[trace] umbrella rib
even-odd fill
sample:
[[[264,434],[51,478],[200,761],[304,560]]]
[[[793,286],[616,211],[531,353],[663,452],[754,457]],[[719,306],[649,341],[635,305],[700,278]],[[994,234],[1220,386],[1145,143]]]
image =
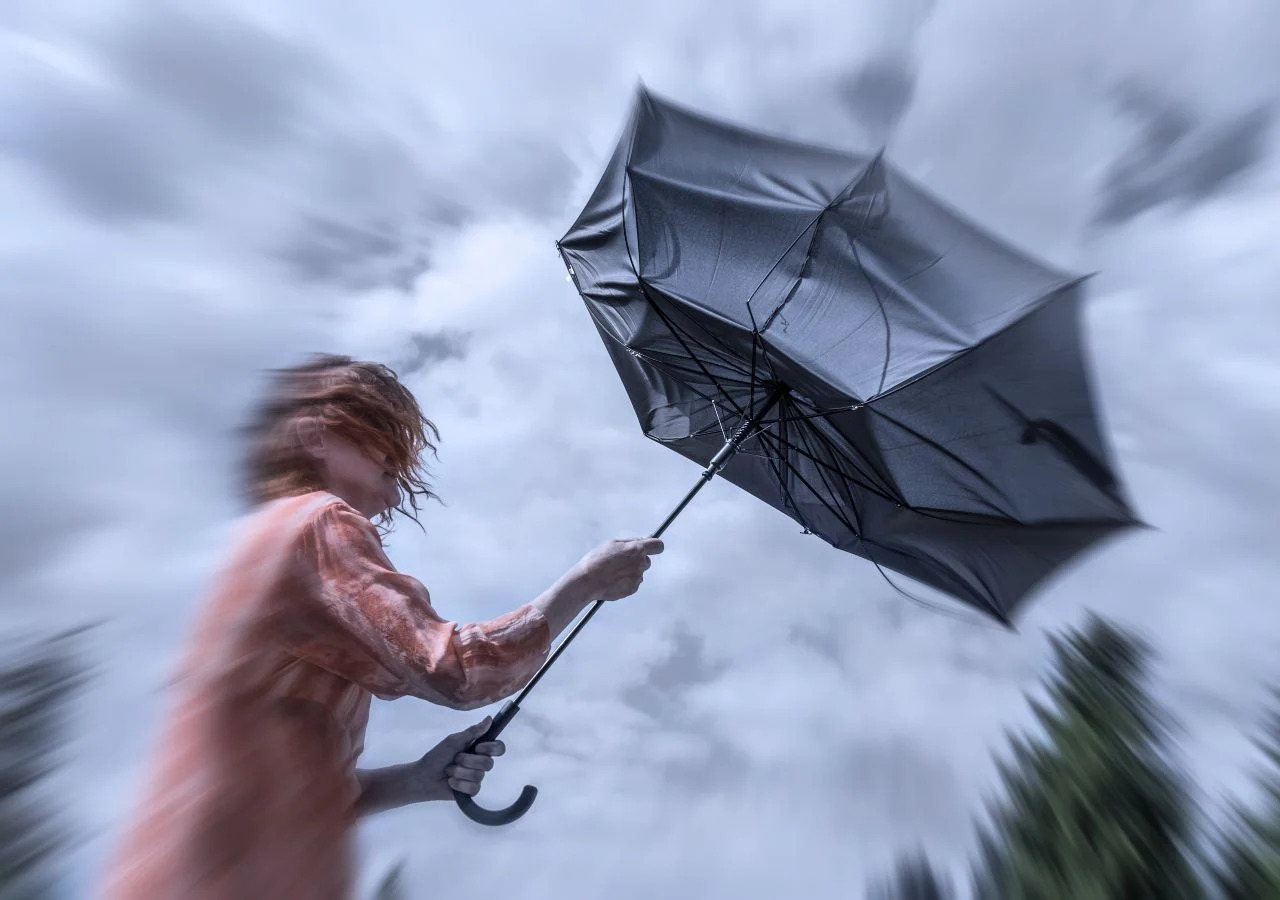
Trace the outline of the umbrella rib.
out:
[[[815,454],[809,457],[815,464],[825,465],[844,478],[886,500],[896,503],[900,503],[900,498],[891,493],[891,488],[887,486],[883,488],[876,485],[877,478],[863,470],[861,466],[854,462],[854,468],[858,478],[852,478],[840,469],[818,459]],[[841,452],[835,441],[818,428],[813,428],[808,433],[815,437],[830,454],[834,458],[849,459],[849,455]],[[805,448],[813,452],[806,440]],[[803,429],[796,429],[800,433],[805,433]]]
[[[797,469],[784,461],[783,465],[801,481],[816,499],[859,539],[868,557],[887,584],[903,597],[922,608],[945,615],[967,624],[989,627],[981,618],[964,616],[956,610],[923,599],[907,591],[891,579],[885,570],[889,569],[876,558],[875,549],[888,549],[863,534],[859,526],[850,522],[820,496]],[[801,515],[785,484],[785,480],[781,476],[777,476],[782,486],[782,490],[795,509],[801,525],[812,532]]]
[[[684,349],[687,355],[694,360],[705,376],[724,397],[737,414],[744,419],[749,415],[749,411],[742,410],[720,383],[706,368],[685,342],[680,332],[654,301],[640,272],[627,230],[624,213],[622,228],[623,238],[632,272],[635,276],[641,295],[649,306],[659,317]],[[632,133],[631,139],[624,168],[623,189],[623,210],[628,207],[628,197],[632,194],[631,187],[630,169],[636,135]],[[737,362],[736,358],[731,356],[721,361],[731,364]],[[695,341],[701,347],[715,354],[715,350]]]
[[[880,497],[895,503],[899,502],[898,498],[875,486],[869,477],[859,471],[858,475],[862,478],[867,478],[867,482],[856,478],[852,478],[846,473],[817,458],[812,452],[812,447],[808,454],[791,444],[792,449],[804,456],[816,465],[822,466],[832,469],[841,479],[850,481]],[[827,449],[832,451],[832,456],[843,456],[834,445],[830,439],[818,429],[814,429],[814,433],[823,441]],[[817,418],[817,415],[801,417],[790,417],[787,421],[802,421]],[[827,415],[846,410],[833,410],[820,415]],[[797,429],[797,433],[804,435],[804,429]],[[857,408],[861,403],[849,408]]]
[[[728,403],[740,417],[746,418],[748,414],[734,400],[732,396],[710,372],[686,342],[679,329],[674,327],[669,319],[652,299],[643,281],[639,282],[642,296],[667,327],[669,331],[681,345],[690,359],[694,362],[711,384],[724,396]]]
[[[816,224],[839,202],[840,198],[865,177],[870,167],[864,167],[838,192],[781,254],[749,296],[746,305],[753,329],[752,359],[751,364],[752,399],[754,404],[757,341],[768,365],[768,349],[764,342],[763,333],[794,295],[803,277],[803,271],[783,302],[767,318],[763,327],[758,326],[751,305],[751,301],[760,288],[805,233],[814,229],[806,255],[806,264],[812,255],[817,236]],[[888,338],[887,316],[882,302],[872,285],[882,317],[886,322],[886,342]],[[864,228],[871,214],[872,204],[868,203],[860,231]],[[888,365],[888,345],[881,379],[881,390]],[[869,284],[870,279],[858,258],[859,266]],[[856,242],[851,240],[856,256]],[[771,374],[774,368],[770,365]]]
[[[981,620],[963,616],[956,611],[927,601],[912,594],[893,581],[885,571],[885,567],[875,556],[874,549],[887,549],[874,540],[869,538],[863,533],[859,523],[851,523],[837,510],[824,500],[797,469],[784,461],[784,465],[803,483],[813,496],[847,528],[855,535],[864,546],[868,557],[884,579],[897,593],[923,608],[948,615],[958,620],[971,624],[981,624]],[[856,518],[856,506],[852,510]],[[826,486],[826,478],[822,479]],[[785,484],[783,489],[786,494]]]
[[[818,458],[806,439],[805,429],[797,429],[796,434],[804,449],[793,443],[787,445],[782,449],[792,451],[811,461],[816,465],[819,478],[828,494],[833,496],[837,493],[834,484],[827,479],[826,469],[832,469],[834,474],[842,481],[859,484],[858,480],[850,477],[845,473]],[[851,522],[837,508],[832,508],[804,477],[799,468],[787,462],[785,463],[818,500],[825,506],[847,527],[856,535],[861,538],[861,524],[854,509],[854,518]],[[870,486],[865,486],[874,493],[881,493]]]
[[[806,233],[810,231],[826,212],[829,208],[829,205],[817,212],[814,216],[783,251],[762,277],[757,285],[748,296],[746,302],[747,310],[755,333],[759,334],[763,329],[759,328],[750,303],[763,285]]]
[[[725,429],[719,413],[718,404],[713,400],[711,400],[711,408],[716,417],[717,426],[723,439],[727,440],[729,436]],[[704,433],[710,433],[709,428]]]
[[[837,469],[833,469],[840,478],[849,480],[875,494],[893,502],[898,502],[897,498],[893,497],[871,484],[862,482],[857,479],[850,478],[847,474]],[[828,463],[823,462],[811,454],[804,453],[794,446],[790,445],[792,449],[804,456],[817,465],[830,467]],[[769,354],[767,345],[761,340],[761,349],[767,364]],[[827,415],[842,410],[834,410],[829,413],[822,414]],[[798,433],[803,434],[803,429],[797,429]],[[794,418],[790,421],[798,421],[798,418]]]
[[[838,192],[826,204],[795,237],[774,262],[748,297],[746,303],[753,328],[759,333],[767,329],[778,309],[769,315],[762,329],[757,325],[751,303],[758,291],[806,233],[815,227],[847,191],[866,175],[869,167],[864,167]],[[816,231],[806,256],[812,254],[812,242],[816,237]],[[785,300],[779,307],[785,305]]]
[[[811,226],[812,232],[804,260],[801,265],[799,274],[783,299],[770,313],[766,318],[764,324],[759,329],[761,333],[768,330],[776,318],[780,315],[782,311],[793,299],[804,279],[804,271],[812,257],[817,240],[822,220],[831,207],[829,204],[815,219]]]
[[[892,424],[896,425],[911,434],[923,443],[934,448],[945,456],[954,460],[957,464],[970,471],[973,475],[993,489],[1007,503],[1009,498],[1002,490],[971,465],[949,450],[901,423],[882,411],[868,404],[861,404],[866,405],[868,409],[880,415]],[[896,498],[891,497],[869,485],[863,485],[868,489],[897,503]],[[814,464],[824,467],[829,467],[829,464],[819,460],[810,454],[806,454]],[[761,347],[767,357],[769,348],[761,341]],[[834,470],[845,478],[849,477],[838,470]],[[946,519],[942,515],[935,518]],[[882,396],[886,396],[889,394],[881,394],[876,399]],[[842,411],[833,409],[832,413]],[[803,429],[798,432],[803,436]]]
[[[754,321],[752,321],[753,328],[751,344],[751,355],[749,373],[750,388],[749,389],[749,402],[754,408],[756,375],[757,368],[758,350],[757,344],[758,336],[754,329]],[[779,408],[779,416],[781,416],[781,408]]]
[[[788,448],[779,442],[779,450],[777,458],[806,488],[815,499],[843,526],[861,540],[863,539],[860,529],[856,523],[849,520],[840,509],[831,505],[809,482],[797,467],[791,465],[785,458],[785,453]],[[762,439],[767,443],[777,440],[761,434]],[[787,493],[785,483],[782,490]]]
[[[682,373],[651,355],[630,347],[607,328],[601,327],[601,332],[609,339],[629,352],[644,360],[653,367],[667,374],[687,389],[694,393],[707,403],[714,406],[716,401],[684,378]],[[588,313],[593,319],[599,322],[593,309],[587,304]],[[712,384],[716,383],[712,378]]]
[[[1024,305],[1020,315],[935,365],[923,370],[895,385],[871,399],[878,400],[891,395],[913,385],[923,379],[934,375],[978,350],[1023,322],[1031,315],[1053,302],[1068,297],[1067,289],[1074,287],[1087,281],[1090,276],[1081,276],[1065,279],[1045,290]]]
[[[851,482],[856,485],[859,481],[827,463],[818,460],[816,453],[809,443],[807,438],[806,429],[796,429],[797,436],[804,449],[801,453],[817,465],[817,471],[823,486],[834,496],[836,492],[834,484],[828,481],[827,474],[827,469],[834,469],[833,474],[838,475],[846,483]],[[855,520],[853,531],[860,537],[862,531],[860,521]],[[873,488],[868,488],[874,493],[881,493]]]
[[[781,313],[784,307],[791,302],[804,279],[804,273],[813,257],[817,243],[823,220],[842,200],[848,192],[865,178],[876,163],[865,166],[838,192],[833,196],[806,229],[812,229],[812,235],[799,273],[783,301],[770,313],[760,331],[767,331],[771,324]],[[874,203],[868,203],[858,233],[864,229],[874,207]],[[856,248],[856,238],[850,237],[850,244]],[[783,257],[791,251],[789,246]]]
[[[768,369],[770,381],[777,382],[776,371],[769,361],[767,350],[760,332],[753,330],[752,335],[752,349],[749,374],[750,384],[750,398],[753,409],[754,405],[755,390],[758,383],[757,373],[761,367],[761,360],[763,360],[763,367]],[[782,407],[786,404],[780,404],[778,411],[779,421],[782,417]],[[789,389],[783,401],[791,396]],[[752,316],[752,325],[754,330],[756,324]]]
[[[882,498],[897,503],[897,499],[873,485],[853,477],[827,462],[815,456],[811,450],[803,449],[791,443],[787,448],[820,468],[829,470],[841,479],[848,481]]]
[[[885,334],[884,345],[884,358],[880,379],[876,392],[877,396],[883,391],[891,356],[892,327],[884,303],[874,282],[863,263],[856,239],[851,238],[849,243],[860,272],[870,288],[875,299],[884,325]]]
[[[787,417],[787,422],[798,422],[813,421],[829,417],[838,413],[855,411],[865,404],[859,403],[848,406],[818,411],[811,413],[798,414]]]
[[[922,443],[950,459],[967,471],[989,488],[1007,505],[1012,506],[1008,494],[974,466],[938,442],[917,431],[872,405],[868,405],[868,411],[880,416],[890,423],[902,429]],[[1011,519],[1016,519],[1013,515],[1006,511],[1006,516]]]
[[[870,484],[851,478],[836,467],[812,455],[797,449],[798,453],[807,458],[816,465],[830,469],[836,474],[888,501],[903,505],[922,516],[944,522],[964,524],[977,524],[970,518],[957,514],[947,514],[946,511],[902,504],[899,499]],[[831,439],[816,428],[813,432],[829,449],[836,450]],[[1008,517],[998,520],[1000,524],[1007,524],[1011,521],[1017,521]],[[831,455],[839,455],[835,452]]]
[[[610,339],[630,353],[634,354],[666,372],[686,386],[690,385],[674,368],[658,361],[656,357],[649,353],[630,347],[607,327],[598,316],[597,312],[590,304],[586,304],[588,313],[596,323],[600,331]],[[717,358],[726,364],[727,368],[735,368],[740,361],[735,357],[729,357],[716,353]],[[687,345],[681,341],[687,358],[694,358]],[[715,379],[703,369],[704,373],[712,383],[716,383]],[[715,402],[691,387],[697,393],[709,402]],[[669,326],[672,333],[679,340],[676,329]]]
[[[632,350],[635,355],[661,369],[682,384],[690,386],[690,390],[696,390],[687,379],[693,374],[686,368],[681,368],[668,361],[663,361],[660,355]],[[746,386],[745,380],[739,380],[735,378],[723,377],[718,381],[731,385]],[[714,381],[714,377],[704,371],[704,375]],[[703,396],[710,402],[715,402],[709,397]],[[677,358],[681,360],[687,358],[683,355]]]
[[[780,419],[779,426],[779,434],[780,444],[785,448],[790,446],[791,423],[784,419]],[[861,537],[861,525],[856,506],[851,504],[850,513],[854,536]],[[789,474],[794,475],[803,479],[799,472],[791,466],[788,458],[783,456],[782,464]],[[799,507],[791,496],[789,489],[784,489],[799,515]],[[807,530],[813,531],[805,520],[801,515],[801,524]],[[838,517],[838,520],[850,525],[845,519]]]
[[[808,421],[859,408],[865,404],[858,404],[852,407],[824,411],[805,415],[787,416],[787,422]],[[967,521],[960,518],[947,515],[944,511],[913,506],[913,510],[925,516],[948,522]],[[935,441],[924,438],[920,438],[923,442],[949,456],[956,459],[961,465],[966,465],[963,460],[944,449],[946,442]],[[836,450],[835,446],[831,438],[818,428],[813,432],[829,449]],[[1002,429],[993,430],[962,435],[958,440],[999,433]],[[892,423],[909,431],[896,420],[879,410],[874,411]],[[824,465],[820,460],[810,459],[816,464]],[[888,495],[880,494],[890,500]],[[870,485],[861,485],[870,489]],[[999,492],[999,488],[994,488]]]
[[[693,387],[672,367],[657,360],[655,356],[629,346],[610,329],[602,321],[590,303],[586,304],[588,313],[596,323],[601,332],[620,346],[666,372],[688,387],[709,403],[715,402]],[[684,341],[680,339],[680,334],[687,334],[676,328],[662,313],[650,299],[650,306],[655,310],[685,351],[685,357],[697,362],[697,358]],[[740,368],[740,363],[737,357],[723,354],[707,347],[715,356],[729,368]],[[719,387],[719,382],[699,363],[700,368],[711,383]],[[637,282],[642,294],[648,299],[644,286],[637,276]],[[699,347],[706,347],[699,342]]]
[[[790,449],[820,468],[831,472],[836,476],[853,484],[884,500],[903,506],[900,499],[871,483],[854,477],[818,457],[806,441],[804,450],[793,445]],[[960,522],[972,524],[969,519],[949,516],[942,512],[908,506],[913,511],[925,517],[952,523]],[[820,431],[814,430],[813,432],[835,456],[840,455],[830,439]],[[804,434],[803,429],[798,432]]]
[[[714,387],[723,394],[739,415],[745,418],[747,414],[742,411],[720,384],[692,352],[677,330],[672,327],[669,321],[651,297],[637,266],[635,253],[628,234],[625,212],[629,204],[628,199],[632,193],[631,188],[630,167],[637,134],[633,131],[628,148],[626,162],[624,166],[622,183],[623,197],[623,211],[622,234],[632,272],[635,276],[642,297],[651,309],[659,316],[687,353],[697,364]]]
[[[699,341],[689,329],[681,329],[683,333],[698,346],[706,350],[713,356],[728,367],[739,371],[743,371],[740,358],[724,341],[708,328],[700,323],[695,323],[704,334],[712,341],[719,345],[719,350],[711,344]],[[667,322],[669,328],[675,329],[671,323]],[[754,409],[754,394],[752,400]]]
[[[806,532],[813,532],[801,511],[789,487],[787,475],[790,474],[790,467],[784,460],[779,465],[779,457],[767,453],[763,456],[767,460],[783,494],[784,500]],[[785,451],[787,444],[786,420],[782,416],[780,410],[778,419],[779,429],[778,441],[781,448]],[[784,397],[783,403],[787,402]]]
[[[959,513],[940,509],[908,505],[913,512],[927,518],[954,524],[981,525],[985,524],[1008,525],[1015,524],[1025,527],[1031,527],[1027,523],[1008,517],[1002,518]],[[792,450],[816,465],[828,469],[838,476],[847,479],[856,485],[888,501],[898,503],[897,499],[872,485],[851,477],[829,463],[797,447],[791,447]],[[1095,527],[1112,523],[1108,520],[1055,520],[1038,522],[1037,525],[1057,527],[1064,526]],[[838,456],[838,449],[827,435],[818,430],[811,432]]]

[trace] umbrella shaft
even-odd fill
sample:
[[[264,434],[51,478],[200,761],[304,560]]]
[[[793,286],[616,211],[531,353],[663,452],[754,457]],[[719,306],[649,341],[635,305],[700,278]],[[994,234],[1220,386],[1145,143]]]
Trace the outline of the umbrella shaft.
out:
[[[704,486],[712,480],[735,454],[751,429],[757,426],[763,418],[781,398],[786,391],[784,387],[778,386],[773,389],[757,412],[745,420],[715,455],[701,474],[699,479],[653,533],[651,537],[660,538],[667,529]]]
[[[660,538],[667,529],[697,494],[714,476],[719,467],[709,465],[703,472],[698,480],[674,509],[668,515],[657,529],[650,535],[654,538]],[[723,465],[724,461],[719,465]]]
[[[715,477],[738,450],[751,429],[755,428],[786,393],[786,388],[780,385],[773,388],[761,407],[742,424],[714,456],[698,480],[652,535],[655,539],[660,537],[703,487]],[[503,706],[486,735],[487,740],[493,740],[519,711],[520,705],[573,640],[606,602],[599,600],[594,602],[586,614],[579,620],[516,698]]]

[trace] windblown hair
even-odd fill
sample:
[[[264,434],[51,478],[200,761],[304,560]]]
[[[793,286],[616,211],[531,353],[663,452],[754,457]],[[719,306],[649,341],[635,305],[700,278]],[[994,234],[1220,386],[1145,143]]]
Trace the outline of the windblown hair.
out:
[[[312,417],[377,458],[390,457],[403,498],[396,510],[416,522],[422,500],[438,499],[428,481],[423,456],[429,451],[434,457],[439,436],[436,426],[423,415],[417,401],[388,366],[358,361],[346,356],[321,354],[298,366],[275,370],[272,386],[245,430],[248,447],[242,474],[242,486],[246,497],[253,505],[323,489],[322,475],[299,441],[296,425],[303,417]],[[389,513],[380,524],[389,525]]]

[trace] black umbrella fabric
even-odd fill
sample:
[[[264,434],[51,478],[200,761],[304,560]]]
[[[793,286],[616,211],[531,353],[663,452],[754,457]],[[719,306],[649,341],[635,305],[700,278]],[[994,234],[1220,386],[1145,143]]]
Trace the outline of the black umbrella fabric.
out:
[[[833,545],[934,587],[1007,623],[1038,582],[1099,540],[1136,523],[1113,469],[1093,399],[1078,320],[1085,279],[1051,269],[967,221],[897,172],[881,158],[820,148],[749,131],[686,111],[642,90],[625,133],[588,205],[558,247],[619,372],[646,435],[703,464],[779,389],[781,395],[722,470],[723,476]]]
[[[1095,410],[1078,322],[1085,280],[1054,270],[969,223],[876,157],[825,149],[745,130],[682,109],[641,90],[626,130],[598,186],[559,249],[628,393],[645,435],[706,466],[701,477],[653,534],[660,537],[704,485],[719,473],[831,544],[927,584],[1007,624],[1038,583],[1098,541],[1137,522],[1122,494]],[[604,603],[598,601],[575,625],[526,687],[498,713],[482,741],[495,739],[518,713],[520,705]],[[508,809],[490,810],[455,792],[461,811],[480,824],[505,825],[527,813],[537,794],[530,785]]]

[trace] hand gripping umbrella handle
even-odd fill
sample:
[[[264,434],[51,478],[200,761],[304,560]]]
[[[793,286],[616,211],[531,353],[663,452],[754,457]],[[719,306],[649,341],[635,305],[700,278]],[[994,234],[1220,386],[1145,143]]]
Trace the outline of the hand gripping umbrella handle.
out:
[[[538,791],[534,786],[526,785],[514,803],[503,809],[488,809],[481,806],[470,796],[459,791],[453,790],[455,802],[464,815],[478,824],[489,826],[499,826],[509,824],[521,818],[531,807],[536,798]],[[508,702],[501,709],[486,732],[468,746],[466,752],[474,752],[476,746],[481,743],[495,740],[519,710],[519,706],[514,702]]]

